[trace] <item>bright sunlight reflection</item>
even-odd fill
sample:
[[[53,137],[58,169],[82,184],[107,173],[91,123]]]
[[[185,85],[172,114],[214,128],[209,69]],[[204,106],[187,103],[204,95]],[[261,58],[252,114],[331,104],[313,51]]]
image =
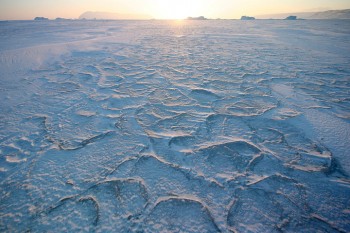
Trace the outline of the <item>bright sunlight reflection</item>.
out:
[[[157,7],[156,12],[155,12],[158,17],[158,18],[169,19],[182,19],[186,18],[190,16],[198,16],[199,12],[200,3],[199,1],[177,0],[157,0]]]

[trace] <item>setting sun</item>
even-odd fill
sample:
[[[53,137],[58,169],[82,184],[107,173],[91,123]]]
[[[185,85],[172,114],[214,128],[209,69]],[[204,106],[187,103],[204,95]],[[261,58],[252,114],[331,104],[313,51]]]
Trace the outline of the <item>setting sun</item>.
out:
[[[177,0],[178,1],[171,0],[167,1],[161,0],[157,0],[156,8],[155,10],[155,14],[158,18],[171,19],[182,19],[186,18],[190,16],[196,16],[201,13],[200,12],[200,6],[199,1]]]

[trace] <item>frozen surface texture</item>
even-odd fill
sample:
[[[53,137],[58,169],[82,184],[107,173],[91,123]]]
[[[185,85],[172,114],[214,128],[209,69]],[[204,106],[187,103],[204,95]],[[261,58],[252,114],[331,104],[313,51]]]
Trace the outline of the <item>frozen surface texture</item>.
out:
[[[208,21],[112,21],[0,22],[0,215],[0,232],[6,232],[295,232],[350,232],[350,21],[250,21]]]

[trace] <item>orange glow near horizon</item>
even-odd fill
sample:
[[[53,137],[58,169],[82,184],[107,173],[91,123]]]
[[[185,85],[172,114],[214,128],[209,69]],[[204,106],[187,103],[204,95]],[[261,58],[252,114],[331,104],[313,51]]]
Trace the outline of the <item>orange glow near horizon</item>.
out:
[[[201,1],[193,0],[195,1],[181,0],[173,1],[157,0],[154,14],[155,15],[160,18],[165,19],[184,19],[190,16],[196,16],[201,12],[199,12],[201,7],[200,2]]]
[[[0,20],[15,19],[32,19],[37,16],[41,16],[53,19],[57,17],[72,18],[77,18],[83,13],[87,11],[109,12],[134,15],[136,14],[149,16],[149,18],[162,19],[183,19],[189,17],[194,17],[203,16],[207,18],[239,18],[243,15],[255,16],[266,14],[289,13],[300,12],[321,11],[333,9],[350,9],[350,0],[310,0],[306,1],[300,0],[202,0],[87,0],[45,0],[0,0]]]

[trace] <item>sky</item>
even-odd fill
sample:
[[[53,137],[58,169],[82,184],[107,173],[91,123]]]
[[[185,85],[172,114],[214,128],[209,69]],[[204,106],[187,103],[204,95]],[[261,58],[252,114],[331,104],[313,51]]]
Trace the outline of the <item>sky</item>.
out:
[[[46,17],[52,19],[59,17],[68,18],[78,18],[83,12],[90,11],[97,11],[114,12],[126,14],[144,14],[148,15],[152,18],[163,19],[167,19],[185,18],[189,16],[204,16],[208,18],[239,18],[243,15],[253,16],[266,14],[303,12],[318,11],[340,9],[350,9],[350,0],[0,0],[0,20],[19,20],[32,19],[37,16]]]

